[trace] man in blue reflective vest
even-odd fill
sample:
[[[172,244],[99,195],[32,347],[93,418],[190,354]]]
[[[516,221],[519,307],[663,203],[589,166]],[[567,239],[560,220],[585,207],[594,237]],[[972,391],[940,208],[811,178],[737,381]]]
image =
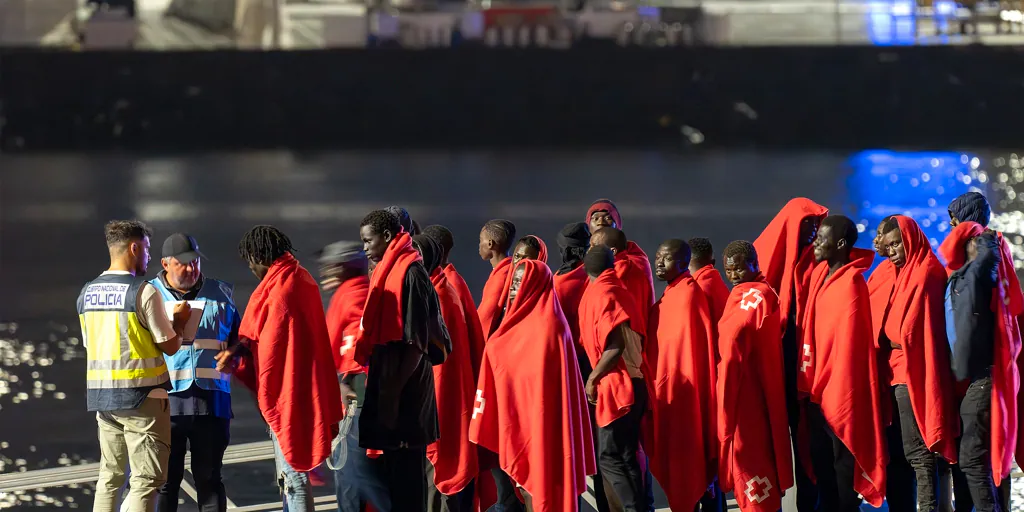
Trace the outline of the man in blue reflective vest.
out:
[[[173,512],[177,509],[179,489],[183,477],[186,449],[192,450],[191,467],[196,485],[198,506],[202,512],[221,512],[226,510],[226,495],[221,476],[223,456],[229,441],[229,423],[232,416],[230,393],[230,374],[217,371],[216,354],[237,342],[240,317],[232,299],[233,285],[203,276],[200,266],[202,255],[194,238],[184,233],[174,233],[163,242],[161,263],[163,270],[151,282],[166,302],[189,301],[193,315],[201,315],[194,336],[188,331],[179,352],[165,357],[172,387],[169,394],[171,418],[171,450],[166,482],[159,491],[159,511]]]

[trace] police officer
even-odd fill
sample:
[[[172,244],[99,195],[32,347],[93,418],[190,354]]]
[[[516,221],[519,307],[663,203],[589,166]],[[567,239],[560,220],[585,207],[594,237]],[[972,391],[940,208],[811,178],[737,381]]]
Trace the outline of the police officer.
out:
[[[164,482],[171,442],[168,391],[172,388],[163,355],[174,355],[181,345],[183,332],[191,313],[185,304],[173,309],[173,321],[167,316],[162,296],[143,277],[148,266],[151,230],[140,221],[115,220],[106,224],[105,233],[110,259],[109,269],[84,286],[77,302],[83,338],[87,351],[87,410],[97,412],[98,434],[101,458],[93,511],[113,512],[116,508],[118,490],[125,483],[125,467],[132,466],[131,489],[126,498],[128,509],[134,512],[153,512],[157,491]]]
[[[240,316],[233,302],[233,285],[203,275],[201,271],[201,254],[196,240],[187,234],[174,233],[163,242],[161,263],[163,270],[151,282],[165,301],[191,301],[194,314],[202,314],[194,339],[186,339],[178,353],[165,357],[170,377],[171,451],[166,482],[159,492],[159,512],[174,512],[177,508],[180,484],[184,475],[186,449],[192,452],[192,472],[196,485],[198,506],[202,512],[221,512],[226,510],[226,495],[221,473],[224,452],[229,443],[229,425],[232,414],[230,391],[230,374],[217,372],[215,355],[237,342]]]

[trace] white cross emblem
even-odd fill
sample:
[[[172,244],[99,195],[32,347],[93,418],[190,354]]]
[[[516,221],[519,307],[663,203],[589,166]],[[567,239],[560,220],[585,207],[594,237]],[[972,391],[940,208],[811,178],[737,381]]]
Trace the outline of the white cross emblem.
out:
[[[759,290],[755,288],[752,288],[743,293],[740,303],[740,308],[746,311],[757,307],[761,302],[764,299]],[[752,296],[750,300],[747,299]]]
[[[476,392],[475,404],[471,419],[475,419],[478,415],[483,413],[486,401],[482,396],[482,390],[478,389]]]
[[[801,366],[801,372],[806,372],[808,368],[812,365],[812,355],[810,351],[810,345],[806,343],[803,346],[804,359]]]
[[[343,337],[343,344],[340,348],[340,352],[342,356],[343,355],[354,347],[354,343],[355,337],[354,335],[348,335]]]
[[[768,498],[770,493],[769,492],[772,488],[772,486],[768,479],[764,477],[755,476],[746,483],[745,495],[751,502],[760,503]]]

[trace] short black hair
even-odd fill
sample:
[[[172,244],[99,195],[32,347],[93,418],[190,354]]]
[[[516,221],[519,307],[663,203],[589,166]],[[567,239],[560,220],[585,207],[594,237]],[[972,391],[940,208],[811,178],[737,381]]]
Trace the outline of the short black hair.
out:
[[[821,227],[829,227],[837,242],[845,239],[847,248],[852,248],[858,240],[858,232],[856,224],[852,219],[842,215],[831,215],[822,220]]]
[[[585,269],[587,273],[590,277],[597,277],[607,270],[614,267],[614,255],[609,247],[601,246],[595,246],[588,251],[583,260]]]
[[[708,238],[697,237],[687,240],[691,251],[691,258],[699,262],[709,262],[714,259],[713,247],[711,242]]]
[[[681,260],[683,260],[685,265],[689,265],[691,257],[691,248],[686,242],[680,239],[668,239],[661,244],[662,247],[666,247],[668,249]]]
[[[398,216],[386,209],[373,210],[365,216],[360,223],[360,227],[369,226],[374,234],[382,234],[387,230],[395,237],[402,229]]]
[[[723,259],[726,260],[741,255],[746,263],[758,263],[757,251],[751,242],[744,240],[736,240],[728,244],[723,251]]]
[[[899,225],[895,215],[891,215],[883,219],[880,225],[879,232],[884,235],[892,231],[899,229]]]
[[[491,240],[498,244],[499,252],[507,253],[512,247],[511,245],[516,235],[516,229],[513,222],[503,219],[493,219],[486,222],[483,227],[483,230]]]
[[[239,244],[239,255],[245,261],[268,266],[285,254],[293,252],[294,249],[290,240],[285,234],[275,227],[268,225],[257,225],[244,234]]]
[[[105,224],[104,230],[107,247],[122,249],[125,245],[134,240],[141,240],[146,237],[152,237],[153,231],[144,223],[137,220],[111,220]]]
[[[429,236],[437,241],[441,246],[445,253],[449,253],[454,247],[454,240],[452,232],[446,226],[434,224],[423,228],[422,234]]]
[[[623,231],[619,229],[611,227],[604,227],[597,230],[591,237],[596,237],[600,234],[604,238],[604,242],[607,247],[620,251],[626,251],[628,242],[627,238]]]
[[[539,255],[541,250],[541,246],[537,237],[530,235],[528,235],[521,238],[517,241],[516,246],[522,244],[537,251]]]

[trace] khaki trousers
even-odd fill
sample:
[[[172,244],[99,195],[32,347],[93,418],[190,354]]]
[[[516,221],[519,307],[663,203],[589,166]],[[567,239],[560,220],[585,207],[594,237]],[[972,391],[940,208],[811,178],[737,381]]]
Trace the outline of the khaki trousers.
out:
[[[130,488],[124,507],[128,512],[154,512],[156,503],[157,492],[165,481],[170,450],[171,433],[169,404],[167,399],[147,398],[138,409],[97,412],[98,434],[101,454],[99,475],[93,508],[94,512],[114,512],[118,510],[117,499],[119,491],[126,481],[125,469],[130,466]]]

